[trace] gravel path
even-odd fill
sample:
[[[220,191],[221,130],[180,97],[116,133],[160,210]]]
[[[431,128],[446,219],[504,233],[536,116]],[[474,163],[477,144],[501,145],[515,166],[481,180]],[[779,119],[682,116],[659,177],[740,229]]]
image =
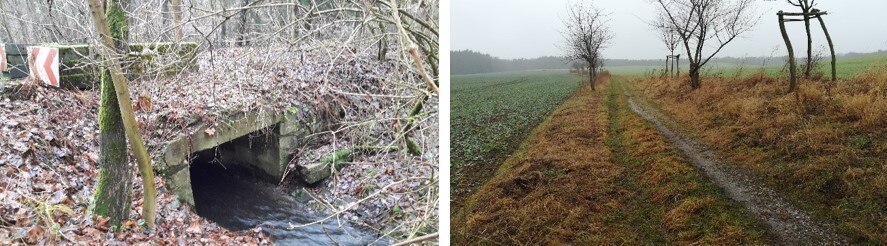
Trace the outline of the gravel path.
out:
[[[720,187],[730,199],[740,202],[753,216],[767,224],[770,233],[776,236],[774,243],[780,245],[844,245],[848,244],[845,238],[835,232],[833,225],[824,224],[815,220],[807,213],[795,207],[791,203],[765,184],[761,178],[750,175],[718,158],[716,153],[693,140],[690,136],[671,130],[667,127],[673,124],[657,110],[643,103],[639,104],[633,100],[633,95],[627,91],[624,85],[620,83],[623,93],[628,99],[629,105],[634,112],[648,121],[665,136],[678,148],[687,155],[696,169],[700,171],[716,185]]]

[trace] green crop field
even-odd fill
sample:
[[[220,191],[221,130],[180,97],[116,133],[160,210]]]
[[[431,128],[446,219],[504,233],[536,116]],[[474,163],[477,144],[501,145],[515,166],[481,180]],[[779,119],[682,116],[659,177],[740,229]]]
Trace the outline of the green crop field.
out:
[[[787,70],[784,65],[771,65],[767,66],[753,65],[741,65],[724,63],[722,64],[713,63],[706,66],[703,70],[703,75],[714,76],[744,76],[758,73],[762,71],[766,74],[772,76],[787,76]],[[887,67],[887,56],[881,55],[866,55],[857,57],[843,59],[839,57],[836,63],[837,75],[840,78],[846,78],[855,76],[869,69]],[[661,72],[663,66],[615,66],[604,68],[615,75],[632,76],[637,76],[648,75],[651,71]],[[822,72],[824,77],[830,76],[830,67],[828,58],[824,57],[814,71]],[[688,68],[685,61],[682,65],[682,72],[686,73]],[[771,63],[778,63],[778,61],[774,61]],[[800,70],[801,64],[798,64]]]
[[[456,205],[494,173],[499,163],[517,147],[533,128],[546,118],[552,110],[562,103],[581,85],[585,78],[570,73],[566,70],[536,70],[501,73],[466,75],[456,75],[452,76],[451,113],[451,163],[454,205]]]

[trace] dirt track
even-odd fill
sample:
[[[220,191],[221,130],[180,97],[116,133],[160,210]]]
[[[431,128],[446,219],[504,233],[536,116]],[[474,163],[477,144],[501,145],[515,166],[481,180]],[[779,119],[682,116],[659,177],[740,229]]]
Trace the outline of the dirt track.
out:
[[[696,169],[700,171],[716,185],[722,189],[729,198],[739,202],[756,218],[768,225],[770,233],[776,237],[773,243],[783,245],[843,245],[848,244],[845,238],[834,231],[834,226],[822,223],[813,219],[810,215],[794,206],[786,199],[767,186],[762,179],[746,173],[718,158],[716,153],[693,140],[689,135],[673,131],[668,127],[675,125],[658,111],[643,102],[637,103],[619,79],[615,79],[628,99],[629,105],[634,112],[648,121],[689,158]]]

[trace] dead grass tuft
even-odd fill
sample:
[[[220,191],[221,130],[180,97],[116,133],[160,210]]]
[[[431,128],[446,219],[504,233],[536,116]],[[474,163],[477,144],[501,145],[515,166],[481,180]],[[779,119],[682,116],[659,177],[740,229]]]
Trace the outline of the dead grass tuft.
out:
[[[702,209],[712,204],[714,199],[709,197],[702,198],[692,198],[686,199],[681,202],[674,208],[668,211],[664,216],[663,223],[666,229],[676,231],[683,230],[689,226],[692,218],[699,214]]]

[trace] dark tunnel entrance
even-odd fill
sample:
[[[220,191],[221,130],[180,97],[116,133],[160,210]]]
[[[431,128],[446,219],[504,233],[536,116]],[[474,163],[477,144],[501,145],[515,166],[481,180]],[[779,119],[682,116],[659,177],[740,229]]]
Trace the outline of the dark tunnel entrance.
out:
[[[315,222],[324,217],[305,204],[298,202],[279,188],[276,182],[256,168],[243,164],[258,156],[249,156],[256,153],[263,153],[262,148],[268,147],[262,140],[271,138],[258,132],[251,134],[203,151],[193,153],[190,168],[191,183],[197,214],[214,222],[227,229],[235,231],[248,229],[260,226],[279,245],[354,245],[389,244],[384,240],[375,243],[377,237],[345,224],[340,227],[335,219],[305,227],[289,230],[290,224],[299,225]]]

